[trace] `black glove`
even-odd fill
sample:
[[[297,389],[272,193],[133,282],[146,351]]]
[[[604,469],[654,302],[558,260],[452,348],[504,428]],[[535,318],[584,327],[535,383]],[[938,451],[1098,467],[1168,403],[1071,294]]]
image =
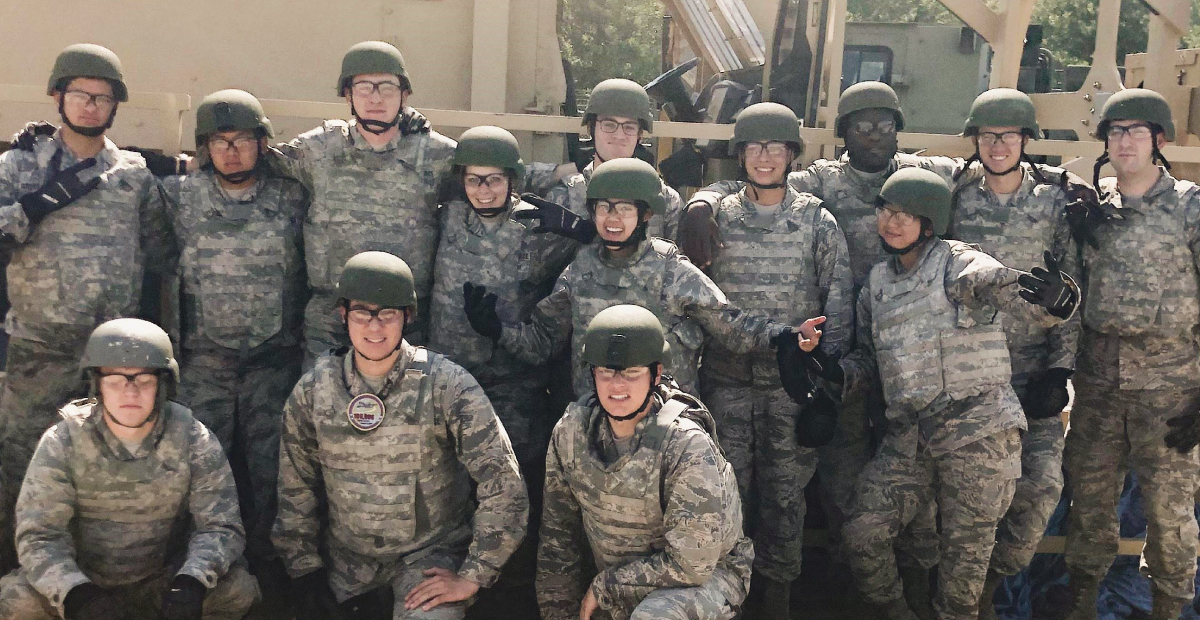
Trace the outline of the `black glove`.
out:
[[[707,270],[717,256],[722,245],[720,231],[714,216],[715,210],[707,201],[697,200],[688,204],[680,222],[678,240],[680,251],[702,270]]]
[[[833,383],[840,384],[844,383],[845,379],[843,371],[838,360],[829,355],[818,346],[811,352],[806,353],[801,350],[803,357],[803,362],[809,371],[824,379]]]
[[[1045,270],[1040,267],[1033,268],[1030,274],[1023,274],[1017,279],[1021,289],[1018,294],[1028,302],[1044,307],[1052,315],[1064,320],[1070,317],[1078,303],[1078,290],[1071,278],[1059,270],[1057,262],[1050,251],[1044,251]]]
[[[339,608],[345,620],[389,620],[393,619],[394,593],[392,587],[384,585],[359,595],[350,598],[340,604]]]
[[[1057,367],[1048,369],[1030,378],[1023,396],[1020,400],[1025,413],[1028,418],[1033,420],[1046,419],[1059,416],[1070,400],[1067,388],[1067,381],[1074,371],[1064,368]]]
[[[138,153],[145,159],[148,170],[156,177],[163,177],[186,174],[186,162],[181,157],[169,156],[146,149],[126,146],[122,150]]]
[[[787,330],[772,339],[772,346],[776,351],[776,359],[781,382],[785,391],[792,399],[803,407],[808,404],[811,394],[815,387],[803,362],[804,353],[799,347],[795,331]]]
[[[1065,208],[1065,216],[1076,244],[1081,247],[1086,243],[1099,250],[1099,243],[1096,232],[1099,227],[1113,219],[1124,219],[1117,209],[1109,203],[1101,201],[1094,188],[1086,184],[1068,181],[1068,174],[1063,174],[1061,178],[1063,188],[1069,201]]]
[[[588,245],[596,236],[596,230],[593,222],[574,213],[561,205],[544,199],[535,194],[527,193],[521,196],[522,201],[531,206],[519,205],[515,208],[511,217],[518,220],[529,219],[537,219],[540,223],[532,230],[536,232],[550,232]]]
[[[496,341],[501,337],[502,329],[501,322],[496,311],[497,297],[494,293],[488,293],[485,286],[465,282],[463,286],[464,308],[467,318],[473,329],[481,335]]]
[[[49,136],[54,134],[57,130],[57,126],[45,121],[30,121],[21,130],[14,134],[10,141],[11,149],[32,152],[34,148],[38,136]]]
[[[798,444],[803,447],[810,448],[817,448],[828,444],[833,438],[836,432],[838,424],[839,406],[825,390],[818,387],[812,391],[807,405],[801,407],[801,413],[797,421],[796,435]]]
[[[890,423],[887,416],[886,402],[881,391],[877,389],[870,389],[866,396],[866,418],[868,442],[870,447],[870,454],[877,454],[888,432]]]
[[[162,598],[162,612],[163,620],[202,620],[204,599],[208,591],[206,587],[200,581],[189,575],[176,575]]]
[[[837,427],[838,406],[825,390],[815,386],[810,377],[804,361],[806,354],[800,349],[794,332],[788,330],[773,339],[781,381],[785,391],[800,407],[795,429],[797,442],[803,447],[814,448],[825,445],[832,439]]]
[[[65,620],[126,620],[125,605],[119,598],[107,590],[91,582],[86,582],[72,588],[65,597],[63,603]]]
[[[328,571],[322,568],[292,580],[293,605],[295,620],[334,620],[337,616],[338,607],[335,596],[329,584]]]
[[[37,190],[19,198],[19,202],[31,224],[37,224],[49,214],[67,206],[96,188],[101,181],[98,175],[85,182],[80,182],[77,173],[92,166],[97,162],[94,158],[89,158],[60,171],[63,150],[57,150],[48,164],[49,173],[46,182]]]
[[[398,125],[402,135],[409,135],[421,133],[428,133],[432,130],[432,125],[426,117],[414,108],[406,107],[402,114]]]

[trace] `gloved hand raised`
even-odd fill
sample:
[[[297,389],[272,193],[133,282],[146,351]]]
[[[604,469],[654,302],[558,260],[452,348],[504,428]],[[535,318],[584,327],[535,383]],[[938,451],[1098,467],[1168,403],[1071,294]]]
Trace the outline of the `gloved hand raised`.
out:
[[[692,200],[686,207],[679,226],[678,239],[679,250],[701,269],[707,271],[717,256],[722,246],[720,231],[715,218],[715,210],[712,204],[705,200]]]
[[[398,124],[401,134],[406,136],[421,133],[428,134],[432,128],[430,121],[421,113],[415,109],[407,106],[402,113]]]
[[[1051,315],[1065,320],[1072,315],[1079,301],[1079,289],[1071,277],[1060,271],[1056,260],[1051,252],[1045,250],[1044,255],[1045,269],[1038,267],[1033,268],[1030,274],[1023,274],[1017,280],[1021,288],[1019,295],[1028,302],[1044,307]]]
[[[51,136],[59,129],[54,125],[45,121],[30,121],[21,130],[14,134],[10,141],[11,149],[32,152],[39,136]]]
[[[35,225],[48,215],[71,204],[97,187],[100,182],[99,176],[95,176],[84,182],[79,181],[78,173],[96,164],[95,158],[88,158],[65,169],[60,169],[63,150],[57,150],[49,161],[47,180],[39,189],[23,196],[18,200],[31,224]]]
[[[544,199],[531,193],[521,195],[521,200],[529,205],[521,204],[514,209],[511,217],[518,220],[535,219],[539,221],[533,232],[550,232],[586,244],[591,242],[596,236],[596,230],[593,222],[574,213],[563,206]]]
[[[476,332],[495,341],[500,339],[502,331],[502,326],[496,310],[497,296],[493,293],[488,293],[485,286],[465,282],[463,286],[464,304],[464,310],[470,324]]]

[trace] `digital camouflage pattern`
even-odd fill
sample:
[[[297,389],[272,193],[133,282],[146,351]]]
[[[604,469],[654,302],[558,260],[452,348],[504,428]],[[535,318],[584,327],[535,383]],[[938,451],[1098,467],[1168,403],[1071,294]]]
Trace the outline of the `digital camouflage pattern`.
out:
[[[356,430],[348,421],[347,408],[352,398],[371,390],[355,369],[351,353],[323,357],[298,383],[285,407],[279,478],[279,508],[272,539],[292,577],[309,573],[325,565],[319,549],[327,546],[331,555],[330,580],[339,601],[370,590],[397,564],[407,565],[439,550],[469,545],[458,575],[488,588],[524,536],[529,501],[507,436],[482,390],[468,372],[441,355],[405,343],[380,395],[387,413],[381,425],[368,433]],[[472,480],[477,483],[474,503],[470,489]]]
[[[837,356],[849,347],[853,331],[853,285],[844,237],[833,218],[815,197],[789,189],[777,211],[764,218],[758,215],[744,189],[723,199],[716,217],[723,244],[709,271],[715,283],[728,295],[731,302],[747,310],[763,312],[782,323],[798,325],[808,318],[824,315],[822,348]],[[765,346],[746,355],[732,352],[713,342],[706,347],[700,372],[701,392],[721,430],[722,444],[735,470],[745,503],[761,511],[755,536],[756,570],[774,581],[788,583],[800,575],[805,501],[802,491],[816,469],[817,450],[800,447],[794,436],[799,408],[781,388],[775,353]]]
[[[1056,179],[1067,172],[1054,168],[1040,167],[1046,182],[1039,183],[1027,163],[1021,166],[1022,183],[1005,205],[987,185],[978,164],[972,165],[977,173],[955,190],[949,237],[973,244],[1005,265],[1025,270],[1042,264],[1042,253],[1049,248],[1065,273],[1078,274],[1078,254],[1064,215],[1065,205],[1070,201]],[[1062,454],[1064,431],[1061,421],[1056,418],[1043,420],[1029,420],[1029,428],[1022,438],[1022,474],[1009,510],[999,525],[996,546],[993,551],[992,569],[1002,575],[1016,574],[1028,565],[1059,501],[1063,485]],[[1022,395],[1029,378],[1050,368],[1073,369],[1079,329],[1079,316],[1049,328],[1002,315],[1012,368],[1012,384],[1018,395]]]
[[[1102,577],[1115,557],[1118,528],[1114,506],[1115,494],[1128,469],[1135,471],[1142,489],[1148,522],[1147,542],[1143,555],[1155,592],[1183,604],[1192,599],[1197,534],[1192,492],[1198,484],[1197,450],[1182,454],[1164,445],[1167,419],[1197,409],[1197,378],[1200,374],[1200,283],[1200,189],[1191,182],[1177,180],[1163,169],[1160,180],[1138,200],[1121,196],[1113,178],[1102,181],[1102,188],[1125,219],[1109,222],[1098,230],[1099,250],[1085,245],[1082,250],[1082,329],[1075,381],[1077,398],[1066,443],[1066,462],[1074,500],[1067,550],[1067,565],[1073,572]]]
[[[590,219],[587,208],[587,186],[595,165],[593,161],[585,167],[582,172],[568,176],[546,192],[546,199],[563,206],[574,212]],[[669,186],[663,181],[662,186],[662,195],[666,205],[666,215],[653,215],[648,223],[646,233],[648,237],[656,237],[673,240],[676,236],[683,211],[683,202],[677,191]]]
[[[245,545],[234,482],[226,458],[214,436],[183,407],[172,402],[138,449],[131,453],[105,424],[101,404],[80,399],[62,409],[63,421],[44,434],[32,461],[17,506],[17,542],[22,571],[5,579],[0,595],[0,615],[6,618],[40,618],[61,616],[63,599],[73,587],[88,581],[129,594],[134,600],[151,596],[142,589],[158,584],[157,597],[176,574],[186,574],[206,585],[216,597],[206,604],[205,618],[241,618],[257,596],[257,587],[243,568],[235,565]],[[47,602],[57,615],[44,614]]]
[[[120,150],[107,138],[94,166],[79,173],[83,180],[99,175],[100,185],[70,205],[52,213],[32,227],[17,199],[41,187],[47,178],[49,161],[62,150],[60,166],[64,169],[80,162],[57,135],[38,138],[32,152],[16,149],[0,154],[0,242],[13,247],[7,270],[7,292],[12,305],[4,326],[10,337],[7,378],[0,402],[0,423],[4,428],[0,443],[0,478],[4,493],[2,511],[9,520],[26,467],[41,434],[58,420],[57,410],[70,399],[85,394],[78,376],[78,359],[93,328],[110,318],[138,315],[144,272],[169,273],[175,251],[168,217],[163,206],[159,186],[140,155]]]
[[[464,311],[463,286],[467,281],[484,286],[498,297],[496,311],[503,322],[520,323],[528,319],[539,300],[547,294],[561,272],[572,259],[578,243],[557,235],[532,232],[533,225],[503,216],[498,227],[490,231],[467,202],[455,200],[442,206],[442,234],[435,265],[430,344],[430,348],[442,353],[471,373],[484,389],[508,434],[519,461],[523,464],[543,460],[551,426],[543,416],[533,417],[536,413],[544,413],[547,374],[541,366],[526,363],[472,328]],[[514,198],[512,208],[524,203]]]
[[[451,166],[455,142],[434,131],[407,135],[399,134],[386,146],[374,150],[359,133],[356,121],[330,120],[287,143],[280,144],[267,159],[288,176],[301,180],[311,193],[311,203],[304,227],[305,258],[313,294],[305,315],[307,357],[311,361],[328,350],[349,344],[340,318],[336,313],[336,285],[346,260],[362,251],[383,250],[402,258],[412,269],[417,288],[418,306],[416,321],[405,329],[410,341],[420,344],[426,342],[435,250],[439,234],[438,192]]]
[[[653,312],[662,322],[670,349],[664,361],[664,372],[674,377],[685,392],[696,393],[698,353],[707,336],[722,342],[729,350],[747,352],[754,347],[766,348],[770,339],[788,327],[757,313],[746,312],[729,302],[724,293],[667,240],[653,239],[642,242],[630,257],[618,259],[611,258],[599,242],[584,247],[559,278],[552,293],[537,305],[529,323],[504,323],[500,343],[518,358],[532,364],[543,364],[570,339],[574,390],[581,395],[592,390],[591,374],[579,355],[587,325],[601,310],[617,304],[637,304]]]
[[[538,558],[537,593],[544,620],[575,619],[588,589],[611,620],[662,618],[725,620],[732,618],[748,592],[754,552],[750,541],[742,536],[740,503],[733,472],[717,445],[714,424],[707,411],[695,399],[673,400],[674,390],[660,386],[647,415],[637,425],[629,453],[620,457],[606,416],[590,392],[570,407],[555,428],[546,467],[545,505]],[[589,555],[594,561],[595,574],[588,565]]]
[[[1022,273],[961,242],[934,239],[921,247],[917,267],[904,273],[897,256],[874,267],[857,303],[856,348],[841,362],[846,372],[845,391],[867,393],[882,383],[890,425],[883,447],[859,479],[855,507],[843,534],[859,587],[870,600],[880,604],[900,597],[901,583],[895,569],[894,538],[921,513],[922,504],[936,500],[941,520],[940,590],[935,605],[942,619],[975,619],[999,520],[1007,509],[1021,471],[1019,429],[1025,429],[1025,419],[1010,382],[1008,351],[997,313],[1048,326],[1060,320],[1018,297],[1017,277]]]

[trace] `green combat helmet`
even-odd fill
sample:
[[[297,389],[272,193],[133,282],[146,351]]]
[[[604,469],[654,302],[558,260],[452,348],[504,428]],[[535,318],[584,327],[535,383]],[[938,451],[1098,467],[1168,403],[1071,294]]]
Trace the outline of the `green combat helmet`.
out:
[[[115,53],[103,46],[92,44],[76,44],[66,47],[57,57],[47,86],[47,95],[51,95],[60,88],[63,81],[79,77],[99,78],[107,80],[112,83],[114,97],[120,102],[128,101],[128,91],[124,80],[120,61]]]
[[[1175,141],[1175,128],[1170,107],[1164,97],[1153,90],[1138,88],[1122,90],[1110,96],[1101,109],[1101,117],[1096,129],[1096,137],[1103,141],[1110,122],[1116,120],[1137,120],[1155,124],[1161,128],[1167,141]]]
[[[174,356],[170,339],[163,329],[148,321],[132,318],[121,318],[108,321],[98,326],[89,337],[80,363],[81,370],[86,376],[89,371],[102,367],[127,367],[169,370],[176,383],[179,378],[179,366]]]
[[[661,362],[669,348],[660,322],[654,314],[641,306],[623,304],[610,307],[598,313],[587,325],[582,352],[582,359],[590,365],[618,369],[645,366]]]
[[[349,259],[345,265],[338,283],[337,296],[345,301],[356,300],[389,308],[404,308],[415,306],[417,302],[413,275],[408,265],[400,258],[387,252],[369,251],[357,254]]]
[[[604,80],[595,86],[591,92],[584,115],[583,125],[590,125],[600,114],[637,119],[643,130],[651,131],[653,127],[653,114],[649,97],[643,87],[629,79],[613,78]]]
[[[1024,133],[1034,139],[1041,138],[1041,132],[1036,119],[1036,110],[1029,96],[1018,90],[1007,88],[997,88],[986,91],[978,96],[973,102],[961,135],[968,136],[978,135],[980,127],[1021,127]]]
[[[934,172],[916,167],[901,168],[889,177],[881,189],[878,200],[901,211],[929,219],[936,235],[940,236],[944,235],[949,224],[951,208],[951,191],[946,182]]]
[[[518,143],[514,136],[503,128],[492,126],[478,126],[466,130],[459,139],[454,154],[453,164],[460,166],[484,166],[501,168],[509,171],[518,179],[523,176],[525,167],[520,155]]]
[[[205,97],[197,108],[195,137],[197,146],[204,144],[210,135],[223,131],[238,131],[243,130],[261,132],[259,136],[274,137],[273,125],[266,116],[261,104],[255,97],[246,91],[235,89],[228,89],[215,92]]]
[[[893,111],[897,131],[902,131],[904,127],[904,116],[896,93],[888,84],[877,81],[866,81],[852,85],[843,92],[839,100],[837,116],[835,120],[835,137],[844,138],[849,116],[855,112],[862,110],[879,108]]]
[[[338,96],[345,96],[350,80],[356,75],[376,73],[394,74],[400,78],[402,87],[406,90],[411,90],[411,83],[405,68],[403,57],[397,48],[389,43],[381,41],[366,41],[354,45],[344,54],[340,75],[337,86]]]
[[[791,109],[781,104],[770,102],[765,102],[752,105],[742,110],[736,120],[731,147],[736,150],[740,145],[750,142],[787,142],[798,155],[804,151],[804,142],[800,134],[798,118]]]
[[[648,205],[652,213],[663,216],[666,211],[666,204],[662,194],[662,182],[653,166],[639,159],[633,158],[620,158],[605,162],[596,167],[587,185],[587,197],[588,201],[621,199],[631,201],[641,201]]]

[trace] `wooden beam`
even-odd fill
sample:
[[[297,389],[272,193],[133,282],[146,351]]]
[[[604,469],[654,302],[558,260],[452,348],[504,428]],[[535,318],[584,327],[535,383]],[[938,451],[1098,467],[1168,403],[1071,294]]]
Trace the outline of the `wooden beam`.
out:
[[[1001,17],[984,3],[980,0],[941,0],[942,4],[993,46],[995,41],[999,40],[1001,28]]]

